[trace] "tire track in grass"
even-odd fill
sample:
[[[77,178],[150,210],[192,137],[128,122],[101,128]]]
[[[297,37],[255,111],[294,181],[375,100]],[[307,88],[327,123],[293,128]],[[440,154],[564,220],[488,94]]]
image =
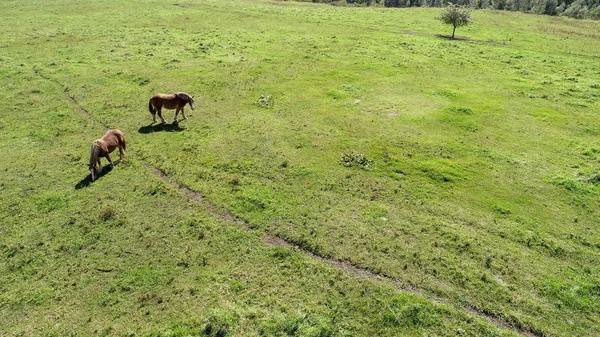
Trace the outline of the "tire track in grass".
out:
[[[426,293],[425,290],[403,280],[393,278],[381,273],[356,265],[350,261],[321,256],[308,248],[276,235],[264,231],[262,239],[264,243],[271,246],[280,246],[300,251],[306,256],[318,262],[347,272],[357,277],[378,283],[384,283],[392,286],[399,291],[412,293],[435,303],[461,310],[478,317],[500,328],[510,330],[522,336],[529,337],[543,337],[545,333],[535,331],[530,328],[515,324],[503,318],[500,314],[475,308],[471,306],[457,307],[446,300]],[[145,160],[141,160],[145,167],[150,170],[165,183],[174,187],[189,200],[201,206],[206,213],[223,222],[235,225],[247,231],[253,231],[247,222],[235,216],[229,211],[212,203],[204,197],[202,193],[168,176],[165,171]],[[65,97],[80,113],[93,122],[109,130],[107,125],[96,119],[74,97],[67,93],[67,87],[34,69],[35,74],[63,88],[65,92]]]
[[[53,83],[62,88],[64,93],[64,97],[75,107],[77,111],[83,115],[89,120],[103,127],[108,130],[110,127],[100,121],[96,119],[77,101],[75,97],[74,97],[68,93],[69,88],[56,80],[43,74],[35,66],[33,72],[38,76],[48,81]]]
[[[414,294],[438,304],[445,305],[457,309],[461,309],[470,314],[479,317],[488,322],[526,337],[543,337],[543,333],[536,332],[526,327],[516,325],[502,318],[499,314],[488,311],[479,310],[471,306],[459,307],[450,304],[447,300],[425,293],[425,290],[403,280],[393,278],[383,274],[358,266],[350,261],[321,256],[303,246],[276,235],[264,232],[261,238],[265,244],[272,246],[280,246],[300,251],[308,257],[323,264],[348,272],[360,278],[379,283],[384,283],[393,286],[396,290]],[[183,184],[168,176],[163,170],[147,161],[143,161],[144,165],[167,184],[176,188],[188,199],[200,205],[203,210],[218,220],[235,225],[248,231],[253,231],[247,222],[234,215],[226,209],[219,207],[208,200],[199,192]]]

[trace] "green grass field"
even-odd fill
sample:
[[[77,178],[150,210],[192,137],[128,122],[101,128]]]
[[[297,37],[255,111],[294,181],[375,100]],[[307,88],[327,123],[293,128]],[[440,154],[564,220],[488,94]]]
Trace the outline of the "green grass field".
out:
[[[0,178],[0,336],[256,336],[600,336],[600,22],[495,11],[474,11],[474,24],[457,29],[458,41],[444,38],[452,29],[436,20],[440,9],[347,8],[294,2],[251,0],[160,1],[156,0],[91,1],[4,1],[0,3],[0,110]],[[126,158],[91,184],[87,167],[91,142],[102,136],[106,128],[122,129],[129,145]],[[147,101],[153,93],[179,91],[195,95],[196,109],[177,125],[152,125]],[[171,123],[173,110],[163,113]]]

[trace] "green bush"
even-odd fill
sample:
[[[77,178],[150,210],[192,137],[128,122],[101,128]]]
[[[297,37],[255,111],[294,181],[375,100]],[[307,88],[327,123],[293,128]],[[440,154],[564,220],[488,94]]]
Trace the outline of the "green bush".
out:
[[[347,167],[359,167],[365,169],[370,167],[373,163],[373,161],[368,159],[363,153],[352,152],[350,153],[341,153],[339,160],[341,164]]]

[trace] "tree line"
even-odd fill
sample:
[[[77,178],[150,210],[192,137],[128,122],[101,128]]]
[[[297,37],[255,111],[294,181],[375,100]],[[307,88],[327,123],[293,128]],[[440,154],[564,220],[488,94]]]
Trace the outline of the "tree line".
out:
[[[481,9],[491,9],[515,11],[530,13],[550,15],[561,15],[579,19],[589,19],[600,20],[600,0],[449,0],[346,0],[340,0],[348,4],[363,5],[369,6],[375,3],[388,7],[443,7],[450,3],[455,5]],[[319,2],[328,3],[341,1],[323,0],[312,0],[312,2]]]

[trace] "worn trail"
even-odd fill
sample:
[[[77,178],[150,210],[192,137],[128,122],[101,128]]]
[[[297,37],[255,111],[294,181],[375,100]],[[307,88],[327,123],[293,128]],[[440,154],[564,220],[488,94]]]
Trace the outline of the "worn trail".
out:
[[[301,251],[307,256],[321,263],[340,269],[344,270],[360,278],[378,282],[382,282],[391,285],[398,290],[415,294],[437,303],[452,306],[445,300],[429,294],[423,289],[399,279],[392,278],[388,276],[356,265],[349,261],[340,260],[333,258],[321,256],[299,245],[284,239],[284,238],[267,233],[264,233],[262,238],[265,243],[269,245],[283,246]],[[249,224],[233,215],[228,211],[213,204],[209,201],[199,192],[171,178],[161,169],[147,162],[144,162],[145,166],[154,171],[154,173],[166,183],[177,188],[185,197],[201,206],[203,210],[218,219],[224,222],[236,225],[245,230],[251,230]],[[502,318],[496,313],[481,311],[469,306],[467,307],[459,308],[471,314],[482,318],[502,328],[511,330],[523,336],[530,337],[540,337],[541,335],[524,328],[517,327]]]
[[[96,119],[77,101],[75,97],[74,97],[68,93],[68,88],[59,82],[52,78],[44,74],[37,69],[34,68],[34,73],[40,77],[53,83],[62,88],[64,93],[64,97],[74,106],[76,110],[82,114],[87,118],[96,124],[100,125],[106,129],[110,129],[110,127],[100,121]]]

